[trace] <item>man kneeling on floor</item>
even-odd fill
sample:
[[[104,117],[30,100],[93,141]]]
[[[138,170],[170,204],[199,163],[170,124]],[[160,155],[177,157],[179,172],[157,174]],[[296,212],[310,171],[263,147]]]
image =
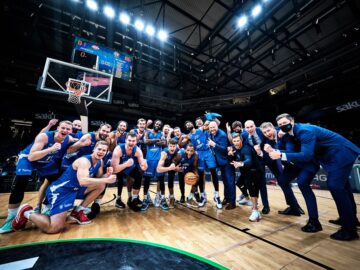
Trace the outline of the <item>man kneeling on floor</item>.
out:
[[[83,199],[82,203],[71,211],[70,218],[74,220],[79,224],[89,224],[91,221],[84,212],[85,207],[95,200],[105,188],[106,184],[110,184],[116,182],[116,175],[112,174],[111,166],[104,175],[103,170],[103,163],[102,159],[108,151],[109,144],[104,141],[98,141],[91,155],[86,155],[77,159],[63,174],[60,178],[53,182],[48,188],[46,194],[47,201],[51,204],[50,217],[42,214],[35,213],[30,205],[25,204],[20,207],[15,218],[12,223],[13,230],[19,230],[24,228],[28,220],[32,221],[42,231],[49,234],[60,232],[65,226],[67,215],[67,211],[73,208],[76,199]]]

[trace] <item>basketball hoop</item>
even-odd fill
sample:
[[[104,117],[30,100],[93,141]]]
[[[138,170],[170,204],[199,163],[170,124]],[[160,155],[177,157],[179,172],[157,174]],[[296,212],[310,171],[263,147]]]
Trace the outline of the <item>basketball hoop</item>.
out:
[[[89,83],[85,81],[82,81],[74,79],[69,79],[67,83],[66,84],[66,89],[69,94],[68,98],[68,102],[71,103],[76,104],[80,104],[81,102],[81,97],[88,92],[89,88],[88,87]]]

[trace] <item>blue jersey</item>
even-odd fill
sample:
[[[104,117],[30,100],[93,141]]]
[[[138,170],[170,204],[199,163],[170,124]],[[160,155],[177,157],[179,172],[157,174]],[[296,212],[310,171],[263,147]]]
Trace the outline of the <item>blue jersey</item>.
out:
[[[62,158],[66,152],[68,145],[69,140],[69,136],[66,136],[64,140],[61,144],[61,149],[55,152],[50,153],[38,160],[30,162],[28,158],[30,151],[34,143],[31,144],[19,153],[19,161],[17,165],[16,172],[17,175],[31,175],[33,170],[37,169],[40,176],[50,175],[55,174],[58,172],[56,161]],[[45,149],[52,147],[56,143],[54,138],[55,134],[54,131],[44,132],[48,138],[48,143],[42,148]]]
[[[164,162],[164,166],[166,167],[170,166],[172,162],[174,157],[176,156],[179,151],[179,150],[177,147],[174,153],[172,154],[170,153],[168,148],[165,148],[162,152],[166,153],[167,155],[167,157]]]
[[[78,190],[81,186],[78,180],[77,176],[77,172],[78,171],[74,170],[73,166],[70,166],[58,179],[49,186],[50,191],[52,192],[56,191],[56,189],[60,187],[69,189]],[[91,155],[87,155],[83,157],[87,159],[90,161],[91,165],[89,169],[89,177],[94,177],[100,168],[101,166],[101,160],[98,160],[94,167],[92,162]]]
[[[190,140],[194,146],[195,150],[198,151],[205,151],[210,150],[210,148],[207,143],[208,137],[206,132],[204,132],[200,129],[196,129],[195,133],[190,133]]]
[[[77,177],[77,172],[71,165],[58,179],[49,186],[46,192],[46,200],[50,203],[51,207],[50,212],[50,216],[65,212],[73,208],[76,199],[85,199],[85,193],[87,188],[81,186]],[[98,160],[94,167],[92,162],[91,155],[86,155],[85,158],[89,160],[91,165],[89,169],[89,177],[94,177],[99,170],[101,166],[101,160]]]
[[[91,145],[89,146],[81,147],[78,151],[71,153],[66,153],[63,158],[61,165],[61,167],[64,171],[65,170],[78,158],[84,155],[88,155],[92,153],[94,146],[95,148],[96,140],[96,136],[94,132],[90,132],[89,134],[91,135]],[[79,139],[81,138],[80,134],[83,135],[85,135],[80,131],[76,134],[79,134]]]
[[[132,159],[134,160],[134,164],[133,165],[129,167],[124,170],[123,171],[124,174],[127,175],[136,167],[140,166],[139,165],[137,158],[135,156],[136,152],[138,148],[139,147],[135,146],[134,147],[129,157],[126,152],[125,144],[121,144],[118,146],[120,146],[122,154],[120,158],[120,164],[122,164],[124,163],[131,158]]]
[[[161,153],[162,147],[155,144],[151,145],[147,145],[147,149],[146,158],[148,160],[160,160]],[[149,140],[154,139],[161,139],[162,134],[159,130],[158,132],[154,134],[153,132],[149,131],[148,136],[148,138]]]
[[[125,143],[127,135],[127,132],[124,132],[124,134],[122,136],[118,137],[116,142],[117,146],[119,144]],[[116,130],[114,133],[116,134]]]
[[[76,131],[78,132],[74,134],[73,133],[69,134],[71,135],[71,137],[78,139],[79,139],[85,134],[83,132],[79,130],[80,131]]]
[[[137,138],[137,145],[142,151],[144,156],[146,156],[146,146],[144,142],[145,137],[145,133],[147,130],[146,128],[144,132],[140,137],[141,138]],[[135,132],[138,136],[139,134],[139,129],[136,128],[132,130]]]
[[[91,138],[91,144],[88,146],[81,147],[79,150],[79,157],[86,155],[91,155],[96,144],[97,143],[96,136],[95,132],[91,132],[87,134],[90,134]]]
[[[184,149],[182,149],[179,151],[180,155],[180,164],[182,168],[182,170],[184,174],[188,172],[193,172],[195,168],[193,166],[196,155],[195,152],[189,159]]]

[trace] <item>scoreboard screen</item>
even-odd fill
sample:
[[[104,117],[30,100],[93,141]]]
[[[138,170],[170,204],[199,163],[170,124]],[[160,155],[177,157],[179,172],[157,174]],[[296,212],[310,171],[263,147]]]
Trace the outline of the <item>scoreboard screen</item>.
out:
[[[131,81],[132,75],[132,56],[125,53],[116,51],[112,49],[99,45],[82,38],[76,37],[75,40],[74,47],[72,55],[72,62],[79,65],[95,69],[104,72],[111,74],[115,77],[118,78],[129,81]]]

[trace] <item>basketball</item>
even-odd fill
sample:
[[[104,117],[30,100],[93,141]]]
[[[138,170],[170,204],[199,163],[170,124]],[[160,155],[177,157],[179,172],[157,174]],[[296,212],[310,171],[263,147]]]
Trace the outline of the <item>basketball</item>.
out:
[[[184,181],[187,185],[191,185],[191,186],[196,184],[198,180],[199,176],[196,174],[192,172],[187,172],[189,173],[186,173],[184,177]]]

